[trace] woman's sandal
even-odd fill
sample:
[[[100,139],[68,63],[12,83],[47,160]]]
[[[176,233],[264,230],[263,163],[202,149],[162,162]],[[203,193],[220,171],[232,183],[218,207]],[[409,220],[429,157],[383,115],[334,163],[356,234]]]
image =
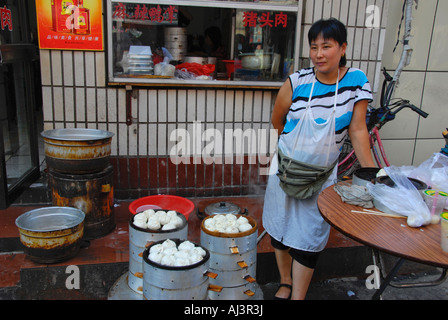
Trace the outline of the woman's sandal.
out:
[[[273,299],[276,300],[290,300],[292,293],[292,286],[288,284],[285,284],[281,283],[280,285],[279,283],[279,288],[284,287],[289,288],[291,292],[290,293],[288,297],[286,298],[284,298],[278,297],[274,295]]]

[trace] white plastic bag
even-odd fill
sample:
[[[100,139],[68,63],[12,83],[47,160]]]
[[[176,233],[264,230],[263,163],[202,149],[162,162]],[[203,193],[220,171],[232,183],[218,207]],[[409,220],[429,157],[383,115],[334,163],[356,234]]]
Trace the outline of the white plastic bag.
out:
[[[410,177],[420,180],[424,182],[433,189],[440,191],[448,192],[448,157],[441,153],[438,152],[433,154],[430,158],[425,161],[419,166],[410,172]]]
[[[155,75],[164,76],[168,76],[173,77],[175,73],[175,66],[168,63],[163,62],[156,64],[154,67],[154,73]]]
[[[375,184],[369,183],[365,186],[374,199],[376,201],[393,212],[400,214],[407,217],[407,224],[412,227],[418,227],[429,224],[431,221],[431,214],[420,193],[413,184],[409,181],[408,177],[401,172],[400,169],[394,166],[384,168],[387,174],[395,184],[395,187],[390,187],[384,184]]]

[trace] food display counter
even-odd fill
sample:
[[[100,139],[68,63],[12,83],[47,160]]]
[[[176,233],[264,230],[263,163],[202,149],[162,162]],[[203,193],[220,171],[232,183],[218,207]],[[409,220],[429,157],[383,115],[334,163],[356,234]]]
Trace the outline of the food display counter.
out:
[[[108,0],[106,9],[107,25],[108,83],[112,85],[116,84],[178,86],[178,85],[279,87],[290,73],[297,68],[299,52],[302,3],[297,1],[270,1],[252,2],[230,1],[203,1],[139,0],[130,1]]]

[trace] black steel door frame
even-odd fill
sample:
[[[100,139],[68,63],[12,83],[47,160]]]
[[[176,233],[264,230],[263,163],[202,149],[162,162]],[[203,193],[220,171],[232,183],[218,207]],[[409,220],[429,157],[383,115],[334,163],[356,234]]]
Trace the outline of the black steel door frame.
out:
[[[0,130],[0,209],[5,209],[15,201],[23,192],[27,188],[40,177],[39,161],[39,154],[37,128],[35,113],[36,97],[35,90],[41,90],[41,88],[36,88],[34,80],[35,75],[33,65],[39,59],[38,48],[36,44],[31,43],[31,29],[29,23],[34,20],[29,18],[28,14],[35,14],[35,10],[30,10],[30,5],[34,5],[34,1],[20,0],[16,0],[20,10],[18,15],[21,33],[21,40],[19,43],[5,44],[0,45],[0,51],[1,57],[0,66],[17,63],[23,63],[25,80],[24,88],[25,92],[25,109],[28,129],[31,165],[29,169],[25,172],[12,184],[8,186],[5,152],[4,139],[2,130]],[[7,106],[0,106],[5,109]]]

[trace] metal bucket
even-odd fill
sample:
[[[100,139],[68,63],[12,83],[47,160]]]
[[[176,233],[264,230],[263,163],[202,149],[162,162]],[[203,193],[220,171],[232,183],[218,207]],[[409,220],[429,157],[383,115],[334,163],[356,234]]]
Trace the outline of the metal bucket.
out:
[[[209,278],[208,261],[210,257],[210,253],[204,248],[206,255],[202,260],[194,264],[187,266],[178,267],[161,265],[150,260],[148,256],[151,245],[143,253],[143,269],[144,273],[143,280],[143,295],[145,299],[152,300],[206,300],[209,288]],[[171,239],[178,245],[182,240],[176,239]],[[165,240],[151,244],[154,245],[162,242]]]
[[[19,230],[21,243],[24,245],[24,251],[31,260],[40,263],[55,263],[70,259],[77,254],[80,248],[84,230],[84,222],[85,214],[81,211],[77,209],[69,207],[46,207],[29,211],[19,216],[15,222]]]
[[[113,184],[113,167],[110,165],[101,172],[81,175],[77,174],[67,174],[58,172],[49,168],[49,185],[52,195],[52,203],[56,206],[63,206],[74,207],[84,212],[86,216],[84,231],[86,239],[93,239],[101,237],[109,233],[115,228]]]
[[[223,292],[219,293],[210,292],[209,297],[211,299],[217,298],[224,299],[234,299],[235,297],[229,297],[232,292],[244,293],[242,296],[248,299],[254,294],[252,287],[246,288],[249,284],[255,284],[257,249],[257,223],[251,216],[245,216],[253,228],[247,231],[231,234],[216,232],[208,230],[204,225],[205,221],[214,216],[208,216],[203,221],[201,225],[201,245],[210,251],[210,261],[209,263],[210,271],[219,275],[214,279],[210,279],[210,284],[223,287]],[[234,290],[227,290],[227,288],[234,288]],[[242,215],[235,215],[238,217]]]
[[[108,166],[111,152],[111,141],[114,134],[107,131],[93,129],[75,128],[62,128],[42,132],[41,134],[44,139],[44,146],[47,165],[51,168],[62,173],[81,174],[96,172],[101,171]]]
[[[141,294],[143,293],[143,262],[142,258],[145,248],[151,243],[172,238],[187,239],[188,233],[188,225],[185,216],[177,212],[177,214],[184,222],[182,227],[167,231],[161,230],[153,231],[155,230],[143,229],[138,227],[133,224],[134,215],[129,222],[129,267],[128,284],[131,289]]]
[[[368,182],[374,182],[375,178],[376,179],[377,172],[381,169],[379,168],[363,167],[365,168],[360,168],[353,173],[353,175],[352,184],[362,186],[366,186]]]

